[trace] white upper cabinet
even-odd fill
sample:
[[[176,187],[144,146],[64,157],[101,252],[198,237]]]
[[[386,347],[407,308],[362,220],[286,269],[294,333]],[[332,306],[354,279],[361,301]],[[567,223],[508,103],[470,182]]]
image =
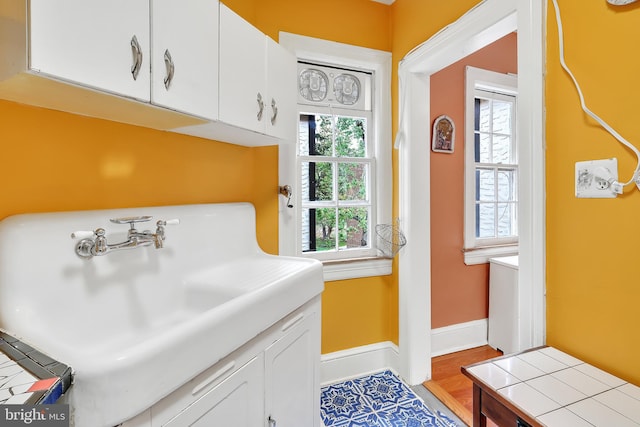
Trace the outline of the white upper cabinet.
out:
[[[31,0],[29,14],[30,48],[29,68],[33,71],[46,74],[66,81],[149,102],[150,63],[149,52],[149,0]]]
[[[217,120],[218,114],[218,2],[210,0],[151,0],[151,32],[152,36],[151,73],[151,103],[191,114],[211,120]]]
[[[296,57],[216,0],[1,0],[0,8],[0,98],[31,105],[156,129],[165,130],[248,146],[270,145],[296,140]]]
[[[285,140],[290,140],[295,137],[296,107],[296,57],[265,35],[223,4],[220,4],[220,120],[229,124]]]
[[[268,92],[266,108],[268,112],[266,123],[266,133],[284,140],[295,139],[296,135],[297,111],[297,60],[294,55],[271,39],[267,37],[267,88]]]
[[[266,89],[266,36],[261,32],[223,4],[220,4],[220,121],[257,132],[264,133],[266,113],[265,109]]]

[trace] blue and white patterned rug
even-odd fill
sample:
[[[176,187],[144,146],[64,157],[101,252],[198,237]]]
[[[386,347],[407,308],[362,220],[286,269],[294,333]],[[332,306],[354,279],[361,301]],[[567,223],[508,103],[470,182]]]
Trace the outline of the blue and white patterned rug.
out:
[[[388,370],[379,373],[323,387],[321,393],[321,413],[322,421],[326,427],[458,427],[455,422],[440,411],[433,411],[405,384],[394,374]]]

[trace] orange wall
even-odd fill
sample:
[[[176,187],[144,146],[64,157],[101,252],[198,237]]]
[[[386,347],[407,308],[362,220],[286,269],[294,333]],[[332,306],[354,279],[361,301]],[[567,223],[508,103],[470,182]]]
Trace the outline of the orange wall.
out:
[[[574,195],[574,166],[577,161],[614,157],[618,158],[621,182],[629,180],[636,165],[636,157],[584,114],[580,108],[578,95],[566,73],[560,68],[556,22],[550,1],[547,22],[546,126],[547,258],[547,342],[571,353],[640,386],[640,331],[640,287],[638,283],[638,238],[640,234],[640,192],[632,185],[625,188],[625,194],[614,200],[600,199],[577,199]],[[585,2],[558,0],[562,11],[565,38],[566,60],[581,85],[588,106],[636,146],[640,146],[640,122],[638,114],[640,56],[636,54],[635,42],[640,36],[640,3],[624,7],[609,6],[605,1]]]
[[[517,35],[513,33],[431,76],[431,124],[439,116],[445,114],[452,118],[456,126],[454,154],[431,152],[431,261],[432,327],[436,328],[486,318],[488,314],[488,264],[468,266],[464,264],[463,246],[464,232],[464,160],[465,138],[465,67],[469,65],[502,73],[517,73]]]

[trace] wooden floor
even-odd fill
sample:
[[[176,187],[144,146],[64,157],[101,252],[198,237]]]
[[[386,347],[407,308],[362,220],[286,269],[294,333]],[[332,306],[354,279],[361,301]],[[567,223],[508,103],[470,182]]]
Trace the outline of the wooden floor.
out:
[[[495,350],[488,346],[484,346],[436,357],[432,359],[432,379],[423,384],[428,389],[446,405],[464,422],[471,427],[472,423],[472,409],[473,405],[472,398],[472,382],[465,376],[461,372],[461,367],[489,359],[495,357],[501,356],[502,352]],[[489,419],[486,426],[495,426]]]

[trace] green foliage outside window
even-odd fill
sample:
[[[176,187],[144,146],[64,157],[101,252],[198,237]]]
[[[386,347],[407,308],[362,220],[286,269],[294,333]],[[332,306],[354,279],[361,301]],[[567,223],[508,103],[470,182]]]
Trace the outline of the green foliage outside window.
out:
[[[365,158],[366,153],[365,130],[364,120],[360,118],[340,117],[321,115],[316,117],[316,135],[313,155],[336,157],[342,162],[315,162],[315,200],[334,200],[334,189],[338,191],[336,196],[339,201],[367,201],[368,164],[357,160]],[[367,246],[369,216],[367,207],[350,206],[335,208],[316,208],[316,251],[336,249],[334,230],[337,216],[338,237],[339,247]],[[334,168],[337,168],[337,186],[334,186]],[[362,236],[354,240],[354,236]]]

